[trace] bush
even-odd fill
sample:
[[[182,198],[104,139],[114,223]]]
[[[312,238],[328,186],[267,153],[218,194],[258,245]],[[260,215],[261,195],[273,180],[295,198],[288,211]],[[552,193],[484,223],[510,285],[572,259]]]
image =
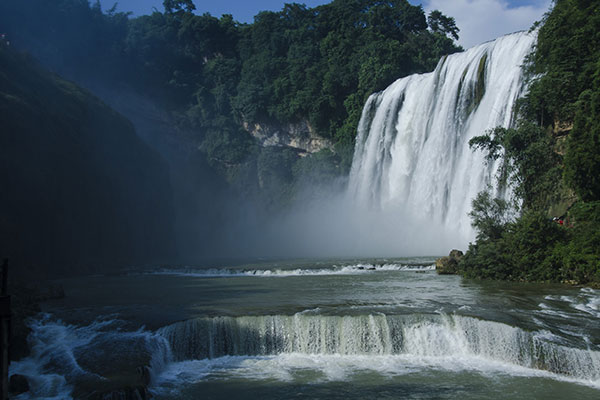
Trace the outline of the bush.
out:
[[[566,229],[555,223],[542,213],[538,212],[530,212],[515,221],[500,225],[495,225],[495,231],[500,230],[499,236],[480,237],[475,244],[471,244],[459,267],[465,276],[489,279],[496,279],[518,281],[536,281],[559,282],[568,278],[562,273],[560,259],[555,256],[555,247],[565,243],[566,236]]]

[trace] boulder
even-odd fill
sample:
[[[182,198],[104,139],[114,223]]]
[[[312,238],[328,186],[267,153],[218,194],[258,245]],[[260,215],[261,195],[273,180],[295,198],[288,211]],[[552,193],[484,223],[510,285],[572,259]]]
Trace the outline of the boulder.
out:
[[[449,253],[449,257],[455,259],[458,263],[464,254],[463,252],[459,250],[454,249]]]
[[[73,398],[84,398],[90,400],[147,400],[153,397],[148,389],[151,379],[150,367],[146,366],[141,366],[131,370],[127,370],[119,372],[115,376],[105,377],[99,380],[81,381],[76,383],[73,394]]]
[[[458,266],[459,262],[463,256],[463,252],[455,249],[450,252],[449,256],[442,257],[436,260],[436,270],[438,274],[458,274]]]
[[[15,374],[10,377],[9,382],[9,393],[14,395],[18,395],[29,391],[30,387],[27,378],[23,375]]]
[[[139,380],[142,384],[143,386],[147,386],[150,385],[151,377],[150,370],[148,366],[141,366],[136,369],[136,374]]]
[[[137,386],[135,387],[128,387],[106,391],[101,393],[96,393],[89,397],[90,399],[97,400],[147,400],[151,398],[150,394],[145,386]]]

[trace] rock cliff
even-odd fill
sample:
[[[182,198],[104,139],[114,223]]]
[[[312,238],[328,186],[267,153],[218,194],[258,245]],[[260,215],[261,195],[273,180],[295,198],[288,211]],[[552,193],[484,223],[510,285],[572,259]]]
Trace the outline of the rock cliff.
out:
[[[299,151],[301,154],[314,153],[324,149],[333,149],[333,143],[329,140],[317,134],[308,121],[304,120],[299,122],[283,124],[277,123],[252,123],[245,122],[243,125],[244,129],[248,132],[264,147],[271,146],[290,147]]]
[[[140,140],[130,122],[87,91],[43,69],[33,59],[3,45],[0,49],[0,183],[0,255],[10,258],[15,270],[33,278],[52,277],[58,273],[87,272],[119,266],[161,262],[172,257],[176,251],[173,239],[173,212],[168,167],[161,157]]]

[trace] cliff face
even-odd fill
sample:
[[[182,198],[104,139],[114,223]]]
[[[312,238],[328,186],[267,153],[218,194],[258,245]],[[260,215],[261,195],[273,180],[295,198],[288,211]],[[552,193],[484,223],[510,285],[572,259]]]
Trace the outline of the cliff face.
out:
[[[29,58],[17,53],[6,46],[0,46],[0,188],[0,256],[12,258],[11,264],[23,270],[31,267],[43,273],[87,272],[112,267],[164,261],[176,255],[172,232],[173,214],[168,168],[161,158],[138,138],[130,122],[88,92],[71,83],[45,71]]]
[[[551,200],[546,211],[549,216],[563,218],[571,207],[577,200],[575,192],[565,184],[564,180],[561,179],[555,183],[552,192],[547,195]],[[559,155],[562,161],[567,151],[567,146],[568,138],[573,128],[573,122],[564,122],[556,119],[552,125],[551,135],[554,141],[554,152]],[[564,162],[561,162],[561,169],[564,169]]]
[[[318,135],[308,121],[303,120],[296,123],[281,124],[273,123],[244,123],[244,129],[248,132],[264,147],[272,146],[289,147],[298,151],[302,155],[309,153],[314,153],[324,149],[333,149],[333,144],[330,140]]]

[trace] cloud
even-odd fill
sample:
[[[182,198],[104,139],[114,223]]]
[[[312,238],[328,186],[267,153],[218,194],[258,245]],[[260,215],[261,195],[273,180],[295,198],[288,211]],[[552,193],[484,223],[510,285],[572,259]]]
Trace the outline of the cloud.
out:
[[[429,0],[423,5],[427,12],[438,9],[448,16],[454,17],[460,30],[460,37],[459,44],[466,48],[491,40],[503,35],[517,31],[529,29],[535,21],[540,20],[543,14],[549,9],[551,0],[536,0],[530,1],[531,5],[513,6],[507,0]]]

